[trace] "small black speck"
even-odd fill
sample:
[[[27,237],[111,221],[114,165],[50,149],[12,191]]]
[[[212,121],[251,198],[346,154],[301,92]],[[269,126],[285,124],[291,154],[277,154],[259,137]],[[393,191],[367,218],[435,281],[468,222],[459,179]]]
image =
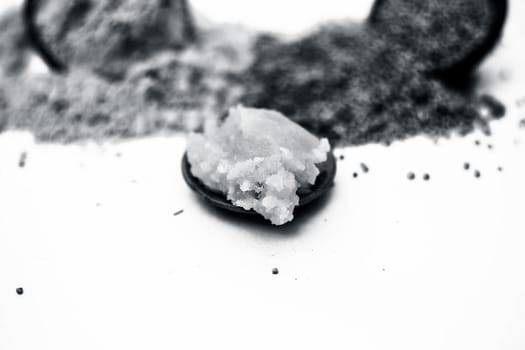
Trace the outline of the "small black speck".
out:
[[[482,143],[478,140],[476,140],[475,143],[476,146],[480,146],[481,144]]]
[[[493,146],[490,144],[488,144],[487,147],[490,151],[491,150],[493,149]]]
[[[480,178],[481,176],[481,172],[479,170],[475,170],[474,175],[476,178]]]
[[[344,155],[340,155],[339,158],[341,161],[345,159],[345,156]]]
[[[16,292],[18,295],[23,295],[24,292],[23,288],[18,288],[17,287]]]
[[[273,276],[274,275],[278,275],[279,273],[279,272],[278,268],[273,268],[272,271]]]
[[[27,153],[25,152],[21,152],[19,160],[18,165],[20,168],[24,168],[26,164],[27,157]]]
[[[176,212],[172,215],[176,216],[180,215],[185,212],[183,211],[185,210],[180,210]]]
[[[425,181],[429,181],[431,177],[430,176],[429,174],[424,174],[423,179]]]
[[[381,270],[384,272],[387,270],[384,268]]]
[[[411,172],[407,174],[407,179],[411,181],[415,179],[416,176],[415,175],[413,172]]]
[[[359,174],[358,176],[358,173],[354,172],[353,174],[353,178],[358,178]]]
[[[470,167],[470,163],[466,162],[463,167],[465,170],[469,170],[471,166]]]
[[[499,167],[496,169],[500,172],[503,172],[503,167],[499,166],[501,167]]]
[[[361,168],[364,173],[368,173],[370,170],[368,166],[366,164],[362,163],[360,165]]]

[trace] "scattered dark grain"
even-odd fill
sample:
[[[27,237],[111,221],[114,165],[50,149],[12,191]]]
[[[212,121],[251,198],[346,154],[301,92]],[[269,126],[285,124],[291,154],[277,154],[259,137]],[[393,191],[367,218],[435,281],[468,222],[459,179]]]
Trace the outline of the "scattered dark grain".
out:
[[[407,179],[411,181],[415,180],[416,176],[413,172],[411,172],[407,174]]]
[[[525,128],[525,118],[523,119],[519,122],[519,127],[521,128]]]
[[[272,271],[273,276],[274,275],[278,275],[279,273],[279,272],[278,268],[273,268]]]
[[[475,170],[474,172],[474,176],[477,178],[480,178],[481,176],[481,172],[479,170]]]
[[[178,211],[173,214],[174,216],[178,216],[184,213],[184,210],[180,210]]]
[[[467,163],[464,163],[463,167],[465,170],[469,170],[471,166],[470,163],[466,162]]]
[[[16,293],[19,295],[23,295],[24,293],[24,289],[20,287],[16,289]]]
[[[353,174],[353,178],[358,178],[358,176],[359,176],[357,172],[354,172]]]
[[[502,168],[501,166],[497,168],[498,172],[503,172],[504,168],[503,170],[503,166]]]
[[[481,144],[482,143],[478,140],[476,140],[475,143],[476,146],[480,146]]]
[[[361,169],[364,173],[368,173],[370,170],[368,166],[366,164],[362,163],[360,165]]]
[[[345,159],[345,156],[344,155],[340,155],[339,158],[341,161]]]
[[[27,152],[22,152],[20,155],[18,165],[20,168],[24,168],[26,164],[27,158]]]
[[[424,174],[423,176],[423,180],[425,181],[429,181],[431,178],[429,174]]]

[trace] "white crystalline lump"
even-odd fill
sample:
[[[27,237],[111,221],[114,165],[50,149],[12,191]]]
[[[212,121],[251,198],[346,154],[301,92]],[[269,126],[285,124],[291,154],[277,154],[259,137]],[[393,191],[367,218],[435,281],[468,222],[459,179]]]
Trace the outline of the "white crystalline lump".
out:
[[[232,203],[247,210],[253,209],[277,226],[292,221],[294,208],[299,204],[298,188],[314,184],[319,172],[316,164],[326,161],[330,146],[326,139],[319,139],[281,114],[270,110],[247,108],[240,106],[231,109],[227,118],[221,126],[211,128],[204,134],[193,134],[189,136],[188,155],[192,173],[208,187],[223,192]]]

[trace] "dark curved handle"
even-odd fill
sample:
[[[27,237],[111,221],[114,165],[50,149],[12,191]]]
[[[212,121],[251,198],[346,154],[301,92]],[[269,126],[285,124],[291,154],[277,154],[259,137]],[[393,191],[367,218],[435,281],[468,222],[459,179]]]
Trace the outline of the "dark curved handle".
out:
[[[55,56],[45,43],[40,33],[36,24],[36,19],[40,4],[39,0],[25,0],[22,12],[26,34],[33,48],[39,55],[52,71],[59,73],[63,73],[67,72],[67,66]]]

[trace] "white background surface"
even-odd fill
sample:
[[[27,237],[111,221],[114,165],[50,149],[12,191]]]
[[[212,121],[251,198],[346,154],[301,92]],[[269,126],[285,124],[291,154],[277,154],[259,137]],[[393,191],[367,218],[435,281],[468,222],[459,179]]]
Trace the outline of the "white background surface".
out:
[[[0,134],[0,350],[69,349],[370,349],[525,350],[525,159],[524,154],[525,130],[516,126],[525,113],[515,102],[525,94],[524,3],[514,0],[503,45],[482,69],[483,90],[489,90],[505,101],[509,110],[506,118],[493,124],[494,135],[490,139],[479,134],[437,142],[419,138],[385,147],[375,145],[339,150],[347,159],[340,162],[336,186],[331,196],[289,225],[278,229],[260,221],[253,222],[210,209],[198,201],[183,182],[178,166],[185,146],[181,137],[147,139],[116,144],[59,146],[35,144],[28,133]],[[295,33],[310,26],[310,20],[355,15],[365,17],[370,1],[324,1],[317,5],[296,1],[285,2],[285,9],[273,14],[268,5],[279,1],[232,1],[194,0],[195,6],[219,21],[239,20],[257,27]],[[483,173],[480,180],[462,168],[466,160]],[[351,178],[364,161],[372,171],[356,180]],[[21,152],[28,151],[27,166],[22,169],[16,164]],[[419,178],[411,183],[405,178],[413,170]],[[433,177],[429,183],[420,179],[427,171]],[[25,295],[16,296],[15,288],[24,287]],[[272,267],[279,267],[280,275],[271,275]],[[172,216],[179,209],[185,210],[181,216]]]

